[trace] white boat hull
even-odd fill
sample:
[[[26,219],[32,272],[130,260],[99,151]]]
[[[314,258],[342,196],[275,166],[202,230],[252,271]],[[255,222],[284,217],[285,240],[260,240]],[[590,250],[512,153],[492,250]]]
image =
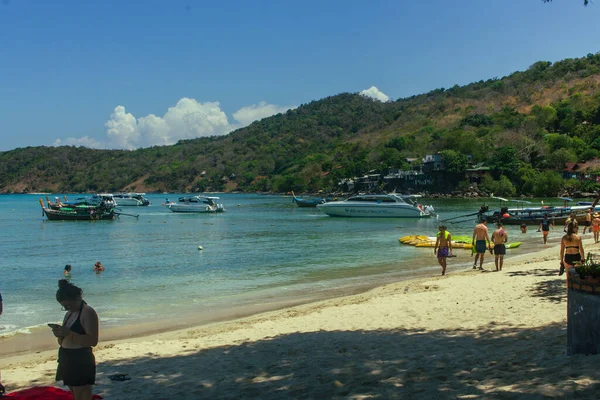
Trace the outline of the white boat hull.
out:
[[[193,205],[186,205],[172,204],[167,206],[172,212],[181,213],[212,213],[221,212],[224,210],[219,210],[216,208],[211,208],[210,206],[200,205],[199,206]]]
[[[331,203],[320,204],[316,207],[328,215],[338,217],[372,217],[399,218],[425,218],[430,217],[430,214],[424,212],[408,204],[383,205],[363,204],[340,204],[344,202],[340,202],[339,204]]]
[[[115,198],[116,205],[119,206],[143,206],[144,204],[140,201],[136,199],[119,198]]]

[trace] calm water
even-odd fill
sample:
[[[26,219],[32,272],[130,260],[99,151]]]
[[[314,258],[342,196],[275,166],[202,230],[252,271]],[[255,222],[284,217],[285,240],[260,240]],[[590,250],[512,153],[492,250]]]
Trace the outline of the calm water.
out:
[[[331,218],[316,209],[297,208],[289,197],[277,196],[221,194],[220,199],[228,211],[222,214],[202,215],[176,214],[161,206],[165,195],[148,195],[153,204],[148,207],[123,207],[122,212],[140,214],[138,219],[124,216],[114,221],[48,221],[42,217],[37,195],[0,195],[0,221],[4,238],[0,243],[0,290],[4,298],[5,312],[0,319],[0,334],[23,332],[50,321],[60,321],[63,314],[54,296],[65,264],[73,265],[72,282],[83,288],[85,298],[98,311],[104,326],[117,326],[181,312],[216,312],[225,308],[298,295],[322,294],[332,289],[381,282],[422,273],[436,274],[440,271],[431,249],[400,245],[397,238],[411,234],[435,235],[438,220]],[[424,204],[432,204],[441,216],[446,218],[477,211],[482,200],[423,200]],[[472,261],[469,251],[457,250],[458,257],[449,262],[449,272]],[[474,222],[448,226],[454,235],[471,233]],[[531,229],[522,248],[526,251],[534,247],[535,229]],[[107,271],[98,275],[91,271],[96,260],[102,261]],[[523,240],[524,236],[514,230],[512,241]],[[558,238],[558,230],[550,234]]]

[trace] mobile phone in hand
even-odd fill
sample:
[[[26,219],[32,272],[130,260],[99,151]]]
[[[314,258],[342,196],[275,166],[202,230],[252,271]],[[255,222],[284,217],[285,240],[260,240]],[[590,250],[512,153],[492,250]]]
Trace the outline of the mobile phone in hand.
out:
[[[46,324],[52,329],[59,329],[61,326],[62,325],[51,323]]]

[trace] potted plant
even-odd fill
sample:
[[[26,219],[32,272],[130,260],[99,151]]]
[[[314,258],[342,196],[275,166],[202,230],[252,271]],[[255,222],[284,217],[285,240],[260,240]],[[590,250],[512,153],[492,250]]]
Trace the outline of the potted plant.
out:
[[[600,283],[600,261],[595,261],[593,253],[588,253],[585,261],[581,264],[575,266],[575,270],[581,280],[584,280],[591,283]]]

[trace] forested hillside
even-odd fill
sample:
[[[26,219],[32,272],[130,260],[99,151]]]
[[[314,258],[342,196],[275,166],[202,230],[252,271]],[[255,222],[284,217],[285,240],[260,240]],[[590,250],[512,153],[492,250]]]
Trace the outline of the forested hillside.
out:
[[[500,79],[495,78],[384,103],[355,94],[345,93],[302,105],[296,109],[261,120],[225,136],[182,141],[172,146],[153,147],[132,151],[98,150],[79,147],[28,147],[0,153],[0,192],[87,192],[128,190],[139,191],[217,191],[226,190],[286,192],[292,190],[300,192],[335,189],[339,178],[361,175],[371,170],[385,171],[389,167],[407,168],[405,157],[420,158],[427,154],[441,152],[448,168],[443,177],[445,190],[468,186],[464,176],[469,154],[473,163],[484,163],[491,167],[491,176],[481,183],[483,189],[509,195],[521,194],[554,195],[566,187],[582,190],[596,190],[594,181],[565,181],[560,177],[566,162],[590,160],[600,155],[600,54],[590,54],[586,57],[555,62],[537,62],[526,70]]]

